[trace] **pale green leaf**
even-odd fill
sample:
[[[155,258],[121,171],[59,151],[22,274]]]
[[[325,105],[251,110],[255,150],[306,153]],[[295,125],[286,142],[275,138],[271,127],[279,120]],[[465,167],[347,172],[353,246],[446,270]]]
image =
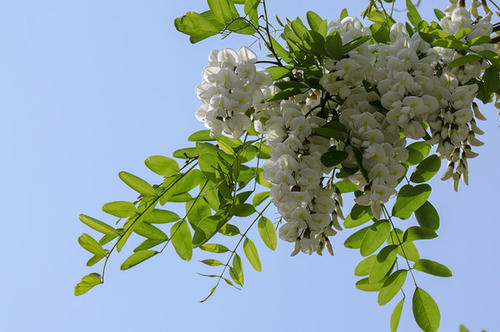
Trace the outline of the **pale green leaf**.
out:
[[[243,249],[246,256],[248,260],[252,266],[255,270],[260,272],[261,270],[261,263],[258,254],[257,250],[253,242],[248,238],[246,238],[243,245]]]
[[[123,171],[119,173],[119,175],[120,179],[131,188],[137,192],[145,196],[154,196],[157,194],[156,193],[153,187],[148,183],[142,179],[134,175]]]
[[[115,202],[110,202],[103,205],[102,210],[107,213],[114,216],[121,218],[126,218],[131,216],[136,212],[136,208],[134,204],[130,202],[126,201],[113,201]]]
[[[171,176],[176,174],[179,172],[179,168],[178,163],[174,160],[165,156],[157,155],[153,155],[155,156],[151,156],[144,161],[147,167],[157,174],[166,177]]]
[[[404,298],[400,300],[394,309],[391,315],[390,324],[391,332],[397,332],[397,329],[399,325],[400,320],[404,302]]]
[[[92,288],[97,285],[102,283],[101,276],[97,273],[92,273],[83,277],[79,283],[75,286],[74,294],[77,296],[84,294],[90,290]]]
[[[392,215],[398,217],[402,219],[408,219],[414,211],[421,207],[427,200],[430,195],[431,191],[431,187],[427,184],[422,184],[416,186],[406,185],[401,188],[398,194],[397,199],[393,207]]]
[[[383,305],[389,302],[399,291],[404,284],[406,280],[407,274],[407,270],[398,270],[389,276],[385,281],[379,293],[378,298],[378,304]]]
[[[122,264],[120,268],[121,270],[125,270],[130,268],[150,258],[158,253],[157,251],[149,250],[146,250],[142,251],[138,251],[129,256]]]
[[[272,223],[269,219],[265,217],[261,217],[259,220],[258,225],[258,232],[266,246],[272,250],[275,250],[277,246],[277,238],[276,231]]]
[[[80,221],[81,221],[88,226],[99,232],[112,236],[118,236],[119,232],[112,227],[98,220],[88,216],[81,214],[79,216]]]
[[[181,220],[172,226],[170,231],[171,235],[171,241],[174,248],[177,253],[181,259],[188,261],[192,258],[192,248],[191,233],[188,225],[185,220]]]

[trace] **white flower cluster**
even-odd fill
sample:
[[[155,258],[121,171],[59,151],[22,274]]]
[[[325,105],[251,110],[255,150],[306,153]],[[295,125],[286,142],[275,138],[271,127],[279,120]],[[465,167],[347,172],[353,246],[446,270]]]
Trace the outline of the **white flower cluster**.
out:
[[[277,208],[279,213],[286,222],[280,229],[279,235],[282,240],[295,243],[294,255],[300,251],[310,254],[314,252],[320,254],[326,245],[329,251],[333,253],[328,237],[337,234],[333,228],[342,230],[336,216],[342,217],[339,200],[334,190],[323,185],[323,174],[328,171],[321,162],[320,157],[330,148],[330,141],[325,138],[312,135],[312,129],[320,126],[326,122],[323,118],[312,115],[306,118],[302,108],[298,103],[291,101],[283,101],[268,108],[266,124],[257,126],[263,131],[267,143],[271,148],[271,158],[264,163],[264,177],[273,184],[270,193],[270,198]],[[306,110],[310,108],[315,99],[310,97],[304,106]]]
[[[204,123],[214,137],[222,135],[232,138],[239,138],[246,129],[250,127],[252,122],[250,116],[246,114],[252,105],[263,100],[262,88],[268,86],[273,82],[270,73],[266,70],[255,66],[257,56],[246,46],[240,48],[237,52],[231,49],[214,50],[210,53],[208,66],[203,71],[202,77],[203,81],[196,89],[197,96],[203,103],[196,111],[196,118]]]
[[[396,189],[406,170],[402,163],[407,160],[406,139],[423,140],[436,146],[440,157],[449,161],[448,168],[442,179],[453,178],[456,190],[460,179],[468,183],[467,159],[477,156],[471,147],[483,144],[475,136],[483,133],[476,124],[476,119],[485,120],[474,101],[479,87],[471,82],[480,76],[488,64],[481,59],[449,69],[448,64],[464,55],[452,49],[432,46],[415,33],[411,35],[403,24],[395,23],[390,30],[388,43],[363,44],[350,51],[340,60],[326,59],[320,84],[326,92],[310,91],[279,102],[265,102],[278,91],[268,71],[255,67],[256,55],[245,46],[237,52],[228,48],[211,52],[208,65],[203,72],[203,83],[197,87],[197,95],[204,104],[196,110],[196,116],[216,136],[222,135],[236,139],[254,123],[254,127],[264,138],[271,149],[271,158],[264,163],[264,178],[272,184],[270,198],[285,222],[281,227],[279,233],[281,239],[296,244],[292,256],[299,252],[320,254],[325,246],[333,254],[329,238],[341,229],[337,217],[343,218],[341,209],[342,199],[331,178],[324,176],[332,171],[322,164],[321,156],[331,148],[346,151],[349,157],[342,163],[346,168],[361,169],[347,177],[363,193],[356,198],[357,204],[370,206],[375,218],[382,219],[382,205],[397,194]],[[469,42],[479,36],[488,36],[492,34],[491,15],[471,21],[475,3],[469,12],[453,3],[440,23],[445,31],[454,35],[466,28],[471,30],[462,37],[462,42]],[[328,24],[328,32],[338,31],[344,44],[372,32],[367,28],[363,28],[357,18],[348,17]],[[323,125],[332,118],[323,116],[334,113],[349,132],[347,141],[339,142],[313,134],[313,129]],[[472,47],[478,50],[498,51],[493,44],[486,43]],[[295,70],[293,79],[301,80],[302,71]],[[323,112],[324,107],[333,112]]]

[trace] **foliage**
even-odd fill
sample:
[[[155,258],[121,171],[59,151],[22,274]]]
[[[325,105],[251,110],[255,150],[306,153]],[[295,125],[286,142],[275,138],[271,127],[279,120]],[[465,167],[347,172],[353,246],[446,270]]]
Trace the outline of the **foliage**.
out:
[[[499,28],[490,24],[492,12],[483,2],[486,17],[479,17],[477,4],[466,10],[462,2],[454,2],[445,12],[435,9],[437,21],[425,22],[411,1],[406,1],[408,22],[400,23],[391,18],[394,0],[388,13],[383,3],[371,0],[362,17],[373,23],[365,27],[344,8],[339,20],[329,22],[316,13],[306,12],[307,25],[299,18],[283,21],[277,18],[278,30],[272,28],[264,0],[208,0],[208,10],[201,13],[189,12],[175,20],[175,26],[195,43],[214,35],[235,33],[249,35],[261,41],[270,52],[270,60],[259,61],[249,48],[213,51],[197,92],[202,103],[195,116],[209,128],[189,135],[190,146],[173,152],[173,157],[150,156],[144,164],[163,180],[155,186],[128,172],[120,172],[119,178],[138,195],[135,201],[115,201],[104,204],[102,210],[116,219],[116,226],[82,214],[80,220],[95,231],[98,237],[83,234],[78,240],[79,244],[93,255],[86,264],[91,267],[104,259],[102,272],[85,275],[75,288],[75,295],[81,295],[103,282],[107,262],[114,251],[121,252],[132,235],[144,239],[122,263],[122,271],[131,268],[163,252],[169,243],[182,260],[190,261],[194,250],[199,249],[210,255],[201,264],[219,269],[219,273],[202,275],[216,280],[203,303],[214,293],[222,280],[235,288],[244,286],[243,256],[257,272],[263,269],[257,246],[248,231],[256,227],[263,243],[271,250],[276,250],[279,238],[296,244],[292,254],[334,252],[330,238],[341,230],[339,218],[347,229],[356,228],[343,245],[358,250],[363,258],[353,273],[361,278],[355,283],[358,290],[378,292],[378,305],[386,305],[399,293],[403,296],[397,303],[390,318],[390,330],[396,332],[406,298],[404,285],[413,284],[412,308],[416,322],[423,331],[438,331],[441,314],[435,300],[417,284],[417,272],[442,277],[451,277],[452,273],[445,265],[420,256],[415,243],[436,238],[440,223],[438,212],[429,200],[432,189],[428,182],[440,171],[443,158],[449,162],[442,180],[452,179],[456,191],[460,180],[468,184],[468,159],[478,156],[471,148],[482,144],[475,136],[482,134],[475,121],[484,119],[474,98],[489,104],[500,92],[500,59],[496,37],[491,33]],[[354,194],[355,204],[345,219],[342,210],[344,196]],[[272,203],[276,206],[281,217],[273,222],[266,216]],[[185,205],[185,213],[181,216],[166,207],[176,203]],[[230,248],[216,242],[225,236],[235,244]],[[414,215],[419,225],[397,223]],[[238,218],[250,218],[245,228]],[[395,197],[391,213],[386,205]],[[270,64],[267,68],[258,68],[255,64]]]

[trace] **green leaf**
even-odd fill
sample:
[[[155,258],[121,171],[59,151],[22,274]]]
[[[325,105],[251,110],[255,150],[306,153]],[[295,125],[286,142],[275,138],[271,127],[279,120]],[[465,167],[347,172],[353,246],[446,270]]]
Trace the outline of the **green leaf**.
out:
[[[264,191],[266,192],[261,192],[256,194],[253,198],[252,201],[253,206],[255,207],[259,205],[269,197],[270,193],[269,191]]]
[[[199,221],[197,225],[194,225],[193,247],[197,247],[203,244],[213,237],[223,225],[227,222],[227,218],[221,215],[214,214],[216,215],[206,217]]]
[[[404,242],[411,242],[417,240],[432,239],[437,237],[438,236],[433,230],[421,227],[415,226],[414,226],[407,229],[404,234],[403,239]]]
[[[261,217],[259,220],[258,225],[258,231],[260,236],[264,243],[269,249],[274,250],[276,249],[277,245],[277,238],[276,231],[272,223],[269,219],[265,217]]]
[[[103,205],[102,210],[107,213],[114,216],[121,218],[126,218],[132,216],[136,211],[135,205],[133,203],[126,201],[115,201],[113,202],[107,203]]]
[[[217,287],[218,286],[214,286],[209,292],[209,293],[204,299],[200,300],[200,303],[202,303],[209,299],[214,293]]]
[[[107,254],[106,253],[100,244],[90,236],[84,233],[78,239],[79,244],[85,249],[90,252],[96,255],[97,256],[104,256]]]
[[[407,150],[409,155],[407,162],[411,165],[415,165],[420,163],[429,153],[431,149],[431,146],[425,142],[415,142],[406,147]]]
[[[490,66],[484,71],[483,78],[486,90],[491,93],[500,93],[500,73],[499,69],[498,69],[493,66]]]
[[[137,223],[137,224],[134,228],[134,232],[141,236],[148,238],[148,239],[164,241],[168,239],[168,236],[162,231],[158,228],[148,223],[144,223],[140,222],[142,223]]]
[[[256,211],[252,204],[245,203],[243,204],[239,204],[235,206],[231,209],[232,214],[239,217],[247,217],[251,215]]]
[[[367,257],[360,262],[356,267],[354,273],[357,276],[364,276],[369,275],[371,269],[373,265],[376,261],[376,255],[372,255],[372,256]]]
[[[94,255],[87,261],[86,266],[90,266],[89,267],[94,265],[104,258],[106,256],[98,255]]]
[[[344,245],[347,248],[353,249],[357,249],[361,247],[362,242],[367,232],[369,227],[365,227],[365,228],[359,230],[351,235],[345,240]]]
[[[411,0],[406,0],[406,5],[408,12],[407,11],[407,16],[409,20],[413,25],[413,26],[417,27],[422,20],[422,19],[417,10],[413,4]]]
[[[226,223],[220,228],[218,232],[224,235],[229,236],[235,236],[241,234],[240,230],[235,226],[228,223]]]
[[[171,241],[174,248],[177,253],[181,259],[188,261],[192,258],[192,248],[191,233],[188,225],[185,220],[181,220],[172,226],[170,233]]]
[[[388,245],[394,244],[399,246],[397,251],[400,256],[412,261],[416,261],[421,258],[416,247],[412,242],[403,242],[404,234],[401,230],[396,228],[392,231],[390,236],[387,241]],[[403,243],[400,246],[399,241]]]
[[[481,57],[477,55],[472,54],[468,54],[468,55],[463,56],[454,60],[450,63],[447,65],[448,69],[454,68],[455,67],[464,66],[464,65],[475,61],[481,59]]]
[[[206,265],[216,267],[224,264],[215,259],[207,259],[199,261]]]
[[[187,12],[184,16],[176,18],[174,22],[175,26],[177,30],[190,36],[190,42],[195,43],[214,35],[219,33],[225,26],[219,22],[211,11],[208,11],[200,14],[193,12]]]
[[[369,278],[364,278],[358,281],[357,281],[355,285],[357,289],[364,291],[369,291],[367,292],[374,291],[379,291],[381,288],[383,284],[383,281],[379,282],[371,283],[369,280]]]
[[[404,298],[402,299],[401,299],[394,309],[391,315],[390,324],[391,332],[397,332],[397,329],[399,325],[400,320],[404,302]]]
[[[166,239],[164,240],[159,240],[149,239],[145,239],[140,245],[136,247],[133,251],[136,252],[147,250],[160,244],[166,241]]]
[[[165,156],[155,155],[151,156],[145,160],[145,163],[148,168],[157,174],[166,177],[174,175],[179,172],[179,168],[178,163],[174,160]]]
[[[145,196],[154,196],[157,194],[156,193],[153,187],[148,183],[142,179],[134,175],[124,171],[123,171],[119,173],[119,178],[126,184],[135,191]]]
[[[112,236],[118,236],[119,232],[112,227],[98,220],[80,213],[79,217],[80,221],[81,221],[88,226],[99,232]]]
[[[372,38],[369,36],[361,36],[349,42],[342,47],[342,53],[345,54],[354,49],[358,47],[366,42]]]
[[[381,281],[391,269],[393,266],[396,258],[397,250],[398,245],[390,245],[385,247],[378,253],[376,257],[377,257],[376,261],[372,267],[369,278],[370,282],[375,283]]]
[[[441,159],[436,155],[431,155],[425,159],[418,165],[413,173],[410,178],[411,181],[415,183],[422,183],[427,181],[431,179],[439,170],[441,166]]]
[[[407,274],[407,270],[399,270],[390,275],[385,281],[379,293],[378,298],[378,304],[383,305],[389,302],[399,291],[404,284],[406,280]]]
[[[376,251],[386,240],[389,236],[391,227],[389,221],[385,220],[376,223],[368,227],[368,229],[361,243],[360,252],[362,256],[366,256],[370,255]]]
[[[138,251],[129,256],[122,264],[120,268],[122,270],[126,270],[148,259],[157,254],[158,254],[158,252],[153,250],[146,250],[142,251]]]
[[[317,135],[322,136],[326,138],[333,138],[341,141],[345,139],[347,135],[345,131],[340,128],[342,127],[333,127],[333,122],[330,124],[332,127],[325,127],[313,128],[313,133]]]
[[[373,214],[372,214],[370,206],[363,206],[356,204],[352,208],[351,212],[346,218],[343,224],[345,228],[353,228],[363,224],[367,222],[373,218]]]
[[[272,66],[267,68],[266,68],[270,73],[274,81],[285,77],[289,75],[291,71],[292,70],[279,66]]]
[[[434,14],[435,12],[436,17],[439,21],[444,17],[446,16],[442,11],[438,9],[434,9]]]
[[[452,273],[450,269],[443,265],[434,261],[425,259],[421,259],[414,263],[413,269],[426,273],[437,276],[442,277],[451,277]]]
[[[465,326],[461,324],[459,327],[459,332],[470,332],[470,330],[465,327]]]
[[[296,88],[288,88],[278,92],[274,95],[268,98],[267,100],[268,102],[273,101],[278,101],[283,100],[301,93],[302,91],[302,89]]]
[[[165,210],[159,209],[154,209],[144,217],[144,222],[156,224],[161,224],[168,223],[176,221],[180,219],[180,216],[173,212]]]
[[[344,53],[343,52],[343,46],[341,37],[339,32],[337,31],[333,31],[333,32],[329,34],[326,38],[325,48],[328,55],[332,57],[333,59],[340,60],[342,57]]]
[[[440,314],[439,309],[436,303],[429,294],[422,289],[417,287],[414,293],[413,298],[413,312],[415,319],[417,323],[421,329],[427,332],[434,332],[438,330],[440,323]]]
[[[231,7],[232,5],[234,8],[234,4],[228,0],[207,0],[209,6],[211,10],[218,22],[224,24],[228,23],[239,15],[234,15],[234,12]]]
[[[330,150],[323,154],[320,158],[320,159],[322,163],[325,167],[332,167],[339,164],[340,163],[345,160],[348,156],[347,152],[335,150],[330,149]]]
[[[435,230],[439,229],[440,221],[439,216],[436,210],[432,204],[427,200],[422,206],[415,211],[415,215],[418,222],[420,226],[430,229]]]
[[[474,46],[486,43],[490,43],[491,42],[491,38],[489,36],[481,35],[471,40],[470,45],[470,46]]]
[[[398,194],[397,199],[393,207],[392,211],[392,215],[398,217],[402,219],[408,219],[414,211],[421,207],[427,200],[430,195],[432,188],[427,184],[421,184],[416,186],[406,185],[401,188]]]
[[[340,15],[340,20],[341,20],[348,16],[348,12],[346,8],[343,8]]]
[[[283,47],[283,46],[271,36],[271,43],[274,50],[279,57],[287,63],[292,63],[293,59],[290,55]],[[282,73],[277,75],[288,74],[289,70],[285,68],[281,67],[271,67],[276,69],[273,70],[277,70],[277,68],[282,68]],[[270,74],[272,75],[274,79],[274,77],[273,73]]]
[[[261,270],[261,263],[258,254],[257,250],[253,242],[248,238],[246,238],[243,245],[243,249],[246,256],[248,260],[252,266],[255,270],[260,272]]]
[[[173,152],[173,157],[181,159],[190,159],[195,158],[199,156],[199,153],[197,149],[195,148],[181,148],[183,149],[179,149]]]
[[[79,296],[86,293],[87,292],[92,288],[97,285],[102,283],[101,276],[97,273],[92,273],[83,277],[79,283],[75,286],[75,288],[74,292],[75,296]]]
[[[218,244],[206,244],[208,243],[201,245],[199,248],[202,250],[214,253],[224,253],[229,251],[230,250],[226,247],[222,245]]]
[[[234,282],[236,282],[238,285],[243,286],[244,280],[243,272],[242,268],[241,259],[238,254],[234,254],[232,264],[233,262],[233,266],[229,268],[231,269],[229,271],[230,275]]]
[[[188,141],[215,141],[216,139],[215,137],[211,137],[210,134],[210,130],[202,130],[195,132],[188,137]]]

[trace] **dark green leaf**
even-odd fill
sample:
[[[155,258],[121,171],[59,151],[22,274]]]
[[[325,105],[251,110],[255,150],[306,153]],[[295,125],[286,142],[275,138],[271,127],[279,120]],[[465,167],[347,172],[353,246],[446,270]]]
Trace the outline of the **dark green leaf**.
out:
[[[439,229],[440,221],[439,216],[436,210],[432,204],[427,200],[420,208],[415,211],[415,215],[418,222],[420,226],[430,229],[435,230]]]
[[[197,247],[203,244],[215,235],[222,226],[227,222],[227,218],[221,215],[215,215],[206,217],[199,221],[197,225],[194,225],[193,247]]]
[[[95,273],[91,273],[83,277],[79,283],[75,286],[74,294],[77,296],[84,294],[87,292],[92,288],[97,285],[102,283],[101,277],[99,274]]]
[[[420,183],[425,182],[431,179],[439,170],[441,166],[441,159],[436,155],[431,155],[425,159],[418,165],[413,173],[410,178],[411,182]]]
[[[500,73],[499,69],[498,69],[493,66],[489,66],[484,72],[483,78],[486,90],[491,93],[500,93]]]
[[[120,218],[124,218],[132,216],[136,211],[135,205],[133,203],[126,201],[116,201],[108,203],[107,203],[103,205],[102,210],[107,213]]]
[[[261,270],[261,263],[258,254],[257,250],[253,242],[248,238],[246,238],[243,245],[243,249],[246,256],[248,260],[252,266],[255,270],[260,272]]]
[[[385,281],[379,293],[378,298],[378,304],[383,305],[389,302],[399,291],[405,282],[407,275],[407,270],[398,270],[389,276]]]
[[[451,277],[452,273],[450,269],[443,265],[434,261],[425,259],[421,259],[414,263],[413,269],[426,273],[437,276],[444,277]]]
[[[154,155],[145,160],[145,163],[148,168],[157,174],[166,177],[174,175],[179,172],[179,167],[176,161],[170,158],[163,156],[158,155]]]
[[[88,216],[81,214],[79,216],[80,221],[81,221],[88,226],[104,234],[110,235],[111,236],[115,236],[119,235],[118,231],[116,230],[112,227],[98,220]]]
[[[344,53],[343,52],[343,46],[341,37],[339,32],[337,31],[333,31],[335,32],[330,33],[326,38],[325,48],[328,55],[334,59],[339,60],[341,59]]]
[[[392,211],[392,215],[398,217],[402,219],[408,219],[414,211],[421,207],[427,200],[430,195],[431,191],[431,187],[427,184],[423,184],[415,186],[406,185],[401,188],[398,194],[397,199],[393,207]]]
[[[394,309],[391,315],[390,324],[391,332],[397,332],[397,329],[399,325],[400,320],[404,302],[404,298],[402,299],[401,299]]]
[[[252,204],[245,203],[243,204],[239,204],[235,206],[231,209],[232,214],[239,217],[247,217],[251,215],[256,211]]]
[[[181,220],[172,226],[170,233],[171,241],[174,248],[177,253],[181,259],[188,261],[192,258],[192,248],[191,233],[188,225],[185,220]]]
[[[366,42],[372,38],[369,36],[361,36],[349,42],[342,47],[342,53],[345,54],[354,49],[358,47]]]
[[[437,237],[438,236],[433,230],[421,227],[415,226],[414,226],[407,229],[404,234],[403,241],[406,242],[411,242],[417,240],[432,239]]]
[[[343,161],[348,157],[347,153],[343,151],[333,150],[329,150],[321,156],[320,160],[325,167],[332,167],[336,165],[337,165]]]
[[[417,287],[414,293],[413,298],[413,313],[416,321],[419,326],[423,330],[427,332],[434,332],[438,330],[440,323],[440,314],[439,309],[436,303],[429,294],[422,289]]]
[[[125,260],[122,264],[120,268],[121,270],[125,270],[130,268],[150,258],[158,253],[157,251],[149,250],[145,250],[143,251],[138,251],[134,253]]]
[[[126,184],[131,188],[137,192],[145,196],[152,196],[156,195],[156,193],[153,187],[148,183],[142,179],[134,175],[123,171],[119,173],[119,178]]]
[[[342,20],[346,17],[348,16],[348,12],[346,8],[343,8],[340,15],[340,20]]]
[[[435,12],[436,17],[439,21],[444,17],[446,16],[442,11],[438,9],[434,9],[434,14]]]
[[[265,217],[261,217],[259,220],[258,225],[258,231],[262,239],[266,246],[272,250],[275,250],[277,246],[277,238],[276,231],[271,221]]]

